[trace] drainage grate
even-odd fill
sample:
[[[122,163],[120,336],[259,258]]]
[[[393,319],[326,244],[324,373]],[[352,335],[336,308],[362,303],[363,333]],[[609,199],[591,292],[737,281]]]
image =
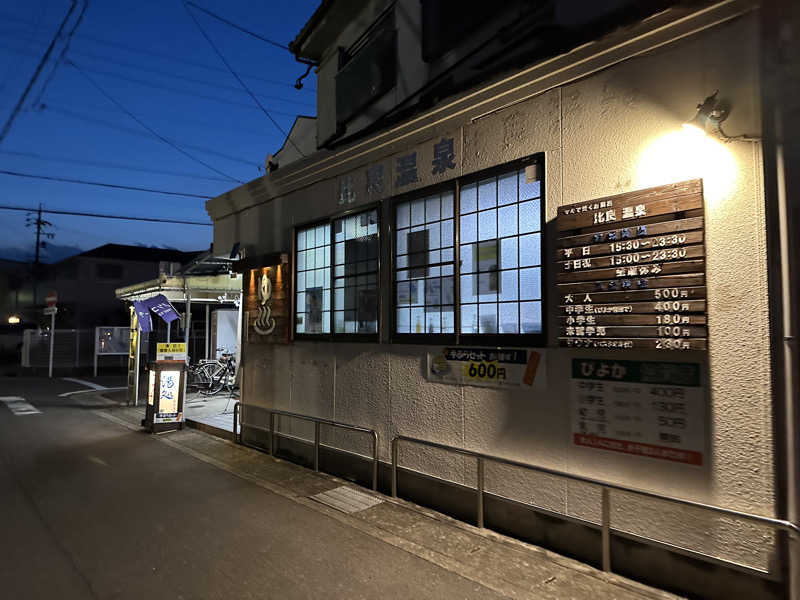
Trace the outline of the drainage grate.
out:
[[[371,495],[347,486],[341,486],[331,490],[310,496],[310,498],[338,510],[349,514],[361,511],[374,506],[384,501]]]

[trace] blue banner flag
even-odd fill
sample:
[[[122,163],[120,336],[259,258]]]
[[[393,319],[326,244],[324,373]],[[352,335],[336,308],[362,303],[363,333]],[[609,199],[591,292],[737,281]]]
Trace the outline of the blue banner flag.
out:
[[[179,314],[163,294],[159,294],[144,301],[144,304],[148,307],[166,322],[170,323],[175,320],[180,318]]]
[[[138,318],[139,326],[142,332],[150,332],[152,329],[152,322],[148,307],[144,301],[134,301],[133,306]]]

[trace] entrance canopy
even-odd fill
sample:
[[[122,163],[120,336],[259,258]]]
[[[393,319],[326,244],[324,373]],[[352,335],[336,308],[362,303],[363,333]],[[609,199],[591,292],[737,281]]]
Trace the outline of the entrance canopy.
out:
[[[116,297],[121,300],[128,301],[143,301],[162,293],[169,302],[183,302],[187,301],[205,303],[237,303],[241,292],[241,274],[232,274],[226,273],[222,275],[196,275],[184,274],[171,276],[165,275],[158,279],[143,282],[116,289]]]
[[[238,366],[240,357],[242,308],[242,274],[232,272],[232,260],[205,253],[183,267],[179,273],[172,275],[162,274],[159,278],[115,289],[117,299],[131,303],[140,303],[162,296],[171,304],[185,304],[185,310],[183,322],[184,340],[188,347],[190,336],[192,305],[197,303],[206,305],[205,316],[205,352],[200,352],[209,358],[214,350],[210,345],[209,317],[211,306],[235,305],[238,313],[236,328],[236,362]],[[129,369],[129,387],[131,399],[134,404],[138,401],[139,373],[139,337],[140,326],[137,312],[131,309],[131,341],[132,345]],[[164,319],[168,321],[167,341],[172,341],[170,337],[170,319]]]

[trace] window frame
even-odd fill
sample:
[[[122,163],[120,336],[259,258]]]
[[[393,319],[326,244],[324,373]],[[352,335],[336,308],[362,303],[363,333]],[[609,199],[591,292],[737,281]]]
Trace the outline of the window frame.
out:
[[[293,341],[332,341],[362,343],[377,343],[380,338],[383,302],[382,294],[380,293],[382,265],[382,211],[380,202],[373,202],[335,213],[329,216],[294,225],[292,231],[292,325],[291,332]],[[334,310],[335,295],[334,290],[335,245],[333,225],[335,221],[351,216],[369,212],[373,210],[377,212],[377,239],[378,245],[377,254],[376,287],[378,291],[377,298],[377,324],[375,333],[335,333]],[[297,240],[300,231],[323,225],[328,225],[330,246],[329,252],[330,300],[330,333],[297,333],[297,255],[298,247]]]
[[[389,225],[389,242],[392,288],[390,330],[389,338],[392,343],[478,346],[529,347],[547,347],[549,320],[547,297],[549,288],[549,271],[545,254],[548,247],[545,228],[546,222],[546,185],[544,152],[531,155],[431,186],[405,193],[390,199],[391,218]],[[461,191],[463,187],[484,179],[519,170],[537,164],[540,176],[539,211],[541,297],[542,331],[538,333],[527,333],[461,334],[461,255],[460,251]],[[454,198],[453,215],[454,239],[454,333],[420,333],[397,333],[397,267],[396,246],[397,216],[396,205],[442,192],[452,190]],[[517,271],[522,268],[518,264]]]
[[[428,187],[404,193],[390,199],[389,204],[391,214],[389,236],[391,275],[392,286],[391,311],[391,328],[389,337],[391,343],[424,344],[456,344],[458,333],[458,309],[460,298],[457,267],[459,260],[458,248],[459,238],[457,214],[458,210],[458,178]],[[453,274],[454,284],[454,333],[423,333],[419,334],[405,333],[397,333],[397,281],[396,276],[397,270],[396,249],[397,215],[396,208],[398,204],[411,201],[435,194],[440,194],[451,190],[453,194],[453,216],[454,256],[453,260],[454,270]]]

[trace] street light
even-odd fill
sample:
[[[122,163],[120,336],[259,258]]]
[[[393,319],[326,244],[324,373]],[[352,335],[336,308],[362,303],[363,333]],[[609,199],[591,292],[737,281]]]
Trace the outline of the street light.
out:
[[[8,323],[12,325],[14,325],[19,324],[21,320],[19,316],[15,315],[12,315],[8,317]]]

